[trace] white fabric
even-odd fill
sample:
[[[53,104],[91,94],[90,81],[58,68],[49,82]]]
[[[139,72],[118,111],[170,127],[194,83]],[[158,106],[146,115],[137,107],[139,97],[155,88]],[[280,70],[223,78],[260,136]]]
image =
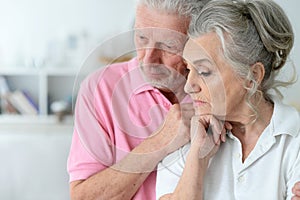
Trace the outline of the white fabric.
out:
[[[274,112],[270,123],[266,128],[260,137],[255,147],[243,164],[242,161],[242,153],[241,144],[237,138],[230,133],[228,133],[226,142],[222,144],[218,152],[210,161],[206,174],[204,182],[204,200],[235,200],[255,200],[253,199],[276,200],[291,199],[292,195],[291,191],[294,183],[300,180],[300,117],[298,112],[293,108],[285,105],[275,100]],[[157,176],[156,195],[158,198],[165,194],[173,192],[183,171],[185,161],[190,145],[190,143],[167,157],[159,164]]]

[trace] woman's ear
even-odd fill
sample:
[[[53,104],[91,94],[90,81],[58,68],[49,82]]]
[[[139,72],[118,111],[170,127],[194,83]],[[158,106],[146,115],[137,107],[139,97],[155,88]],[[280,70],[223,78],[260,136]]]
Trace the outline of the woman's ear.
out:
[[[265,70],[264,65],[260,62],[258,62],[256,63],[251,66],[251,70],[253,75],[253,77],[256,81],[259,86],[264,78],[265,74]]]

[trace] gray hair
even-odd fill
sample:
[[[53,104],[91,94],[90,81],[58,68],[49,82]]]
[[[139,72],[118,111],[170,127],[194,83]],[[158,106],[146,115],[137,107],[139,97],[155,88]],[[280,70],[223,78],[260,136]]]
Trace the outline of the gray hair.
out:
[[[193,16],[190,26],[189,33],[190,37],[198,37],[206,33],[215,32],[219,36],[222,43],[225,58],[229,60],[236,72],[242,77],[253,82],[253,87],[249,88],[244,87],[248,90],[248,102],[249,104],[251,96],[258,92],[262,93],[263,97],[267,100],[271,100],[271,95],[268,93],[270,89],[274,89],[280,96],[282,96],[277,87],[292,84],[292,79],[286,82],[278,81],[275,79],[280,70],[284,65],[293,46],[294,40],[294,36],[291,24],[288,18],[280,6],[271,0],[213,0],[206,4],[199,14]],[[260,61],[264,65],[265,71],[265,77],[259,86],[250,70],[250,66]]]
[[[191,17],[193,13],[199,13],[202,8],[209,0],[138,0],[138,5],[142,4],[150,8],[171,14],[174,14],[185,17]]]

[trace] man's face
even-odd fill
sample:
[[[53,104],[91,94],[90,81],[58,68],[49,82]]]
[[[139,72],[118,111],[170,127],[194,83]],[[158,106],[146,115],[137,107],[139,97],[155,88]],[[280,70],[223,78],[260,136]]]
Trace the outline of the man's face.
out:
[[[155,87],[161,90],[175,92],[185,84],[186,76],[186,66],[183,61],[182,56],[183,47],[187,39],[186,33],[189,21],[187,18],[183,18],[176,15],[168,14],[153,10],[141,5],[137,7],[136,19],[135,43],[137,50],[137,57],[140,62],[141,70],[146,80]]]

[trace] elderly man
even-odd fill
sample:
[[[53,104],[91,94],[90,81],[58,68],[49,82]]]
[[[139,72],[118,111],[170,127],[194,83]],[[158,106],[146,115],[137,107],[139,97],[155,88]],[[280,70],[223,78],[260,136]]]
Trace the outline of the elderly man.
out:
[[[189,141],[189,121],[194,112],[189,98],[183,91],[187,73],[185,64],[182,59],[181,54],[187,38],[186,33],[190,20],[190,15],[202,7],[201,0],[139,0],[136,12],[135,35],[135,43],[137,51],[137,57],[128,62],[111,65],[90,75],[82,84],[77,99],[75,113],[75,126],[72,144],[68,162],[68,169],[70,176],[71,199],[155,199],[156,167],[160,160]]]

